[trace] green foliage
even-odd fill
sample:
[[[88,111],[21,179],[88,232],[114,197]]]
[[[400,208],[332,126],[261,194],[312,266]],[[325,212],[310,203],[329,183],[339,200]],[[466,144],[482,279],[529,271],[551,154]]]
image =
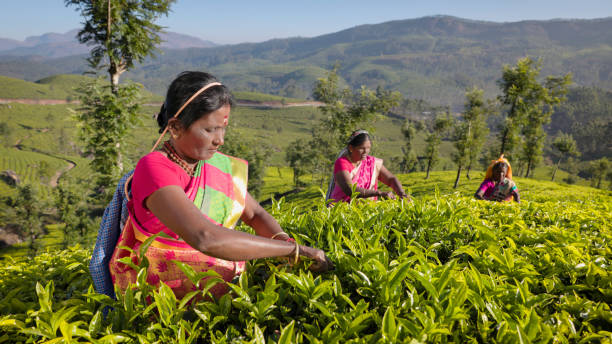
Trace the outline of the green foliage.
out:
[[[376,115],[388,113],[390,109],[399,103],[400,95],[396,92],[386,91],[379,87],[375,91],[369,90],[363,86],[357,91],[353,91],[349,88],[339,89],[337,72],[340,66],[335,66],[333,70],[329,72],[326,79],[323,78],[319,79],[313,90],[314,98],[326,104],[320,109],[327,117],[323,119],[322,124],[323,130],[327,132],[332,138],[331,142],[335,144],[335,148],[346,145],[345,141],[349,134],[362,124],[370,122],[374,120]]]
[[[414,123],[410,120],[406,120],[402,127],[402,133],[404,138],[405,144],[402,148],[403,158],[402,156],[401,161],[399,164],[399,169],[401,173],[413,172],[416,168],[418,161],[416,154],[413,147],[416,136],[417,131],[422,129],[422,124],[419,122]]]
[[[518,131],[523,135],[523,147],[519,160],[527,165],[525,175],[528,176],[540,159],[545,136],[543,125],[548,123],[555,105],[565,100],[568,86],[571,82],[571,73],[561,77],[547,77],[546,81],[541,84],[537,79],[541,69],[541,60],[535,61],[528,57],[518,59],[515,67],[505,66],[502,77],[498,82],[503,94],[499,98],[500,102],[508,108],[503,125],[500,132],[500,154],[506,154],[511,157],[519,141]]]
[[[570,134],[559,133],[551,145],[559,152],[559,158],[552,175],[551,180],[554,181],[555,175],[558,167],[564,157],[575,157],[580,156],[580,152],[576,149],[576,142]]]
[[[386,91],[379,87],[375,91],[369,90],[363,85],[359,91],[354,91],[349,88],[340,88],[338,77],[339,66],[336,65],[333,70],[329,71],[326,78],[320,78],[315,85],[313,92],[315,99],[326,104],[319,108],[324,116],[316,127],[312,129],[311,138],[306,145],[299,141],[293,141],[291,144],[292,154],[286,158],[294,164],[301,164],[299,169],[303,170],[312,165],[313,173],[324,177],[336,158],[337,153],[346,145],[345,141],[349,134],[362,125],[371,125],[380,116],[389,112],[391,108],[399,104],[400,95],[396,92]],[[309,161],[296,159],[297,156],[309,157]]]
[[[467,167],[468,171],[476,161],[480,154],[485,140],[488,134],[488,128],[486,125],[486,119],[491,111],[491,106],[486,106],[483,96],[483,90],[474,87],[466,92],[466,101],[464,105],[465,109],[462,115],[462,121],[456,124],[453,137],[454,145],[456,150],[452,156],[453,160],[458,168],[457,176],[454,187],[457,187],[460,177],[462,168]]]
[[[309,148],[307,140],[299,139],[292,142],[286,151],[286,160],[293,171],[293,183],[296,188],[305,185],[304,183],[300,181],[300,178],[308,172],[308,169],[312,167],[312,156],[314,152]]]
[[[426,149],[425,156],[427,164],[427,173],[425,179],[429,178],[429,173],[438,161],[439,147],[442,139],[448,129],[454,124],[449,112],[437,114],[435,118],[432,118],[431,125],[431,129],[426,139],[427,144]]]
[[[64,248],[71,246],[77,243],[85,244],[86,233],[90,231],[95,231],[92,220],[89,215],[90,208],[87,203],[87,198],[83,191],[85,187],[74,182],[74,180],[67,178],[63,178],[54,190],[54,201],[58,214],[58,219],[63,225],[63,239],[62,244]]]
[[[44,232],[42,220],[42,214],[45,207],[45,202],[39,197],[37,187],[28,183],[17,186],[17,191],[15,196],[5,198],[3,201],[6,207],[5,212],[9,212],[1,215],[6,219],[2,222],[11,223],[17,226],[19,233],[23,236],[28,238],[30,251],[36,252],[39,242],[36,241]]]
[[[526,190],[521,204],[478,201],[460,194],[432,194],[432,183],[445,182],[444,192],[452,192],[452,173],[435,173],[425,182],[421,176],[399,176],[407,183],[424,190],[412,203],[392,201],[340,203],[328,209],[320,194],[309,198],[306,212],[303,205],[279,201],[269,210],[284,228],[301,243],[315,245],[327,250],[337,269],[317,276],[305,269],[307,261],[291,269],[272,259],[251,261],[239,279],[230,285],[232,291],[218,300],[205,299],[202,292],[196,292],[179,301],[165,284],[156,289],[146,283],[146,270],[140,273],[136,286],[113,300],[93,292],[87,269],[89,251],[76,248],[39,255],[30,260],[8,259],[0,262],[0,327],[6,343],[39,341],[177,343],[216,342],[293,343],[434,342],[605,342],[610,340],[612,277],[609,268],[612,252],[607,242],[612,241],[610,195],[604,191],[519,178],[518,184]],[[203,274],[187,269],[186,273],[197,281]],[[104,307],[113,307],[105,318]]]
[[[590,162],[590,167],[593,176],[592,180],[592,184],[598,188],[602,188],[602,184],[601,184],[604,179],[608,178],[607,174],[610,167],[610,161],[606,158],[602,158],[595,161]]]
[[[121,156],[125,149],[122,145],[128,132],[135,124],[139,123],[138,113],[140,109],[139,100],[139,86],[135,84],[121,85],[114,94],[109,86],[101,86],[99,79],[89,84],[84,85],[80,90],[81,94],[81,105],[75,113],[75,119],[79,122],[81,139],[86,143],[86,152],[94,157],[91,163],[92,169],[97,177],[97,188],[103,190],[116,181],[123,169]]]
[[[549,133],[555,133],[560,131],[571,135],[576,141],[577,148],[582,154],[582,160],[591,160],[610,155],[609,139],[612,135],[612,119],[609,114],[612,113],[612,92],[598,88],[582,87],[577,87],[569,90],[567,97],[567,101],[556,107],[555,112],[552,117]]]
[[[174,0],[156,0],[138,1],[116,0],[111,2],[84,0],[64,0],[65,6],[74,6],[84,19],[84,25],[78,34],[79,42],[93,46],[89,60],[90,66],[97,69],[104,59],[108,59],[108,70],[113,93],[117,93],[120,75],[133,67],[135,62],[143,62],[145,58],[153,53],[157,44],[162,43],[158,33],[163,28],[153,22],[163,15],[167,15]]]

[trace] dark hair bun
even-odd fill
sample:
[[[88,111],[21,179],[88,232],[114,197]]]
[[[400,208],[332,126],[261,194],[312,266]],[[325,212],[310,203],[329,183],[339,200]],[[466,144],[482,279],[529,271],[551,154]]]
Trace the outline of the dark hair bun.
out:
[[[158,133],[162,133],[167,124],[168,120],[168,116],[165,102],[164,102],[161,107],[159,112],[156,117],[158,124],[160,128]]]

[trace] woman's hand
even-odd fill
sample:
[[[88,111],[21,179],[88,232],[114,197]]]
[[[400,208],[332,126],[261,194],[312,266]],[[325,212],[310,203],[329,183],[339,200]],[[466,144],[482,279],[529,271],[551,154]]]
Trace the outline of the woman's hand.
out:
[[[410,196],[405,193],[403,193],[399,195],[400,199],[407,199],[405,200],[409,203],[413,201],[412,200]]]
[[[390,199],[395,200],[396,198],[395,194],[391,191],[386,191],[388,192],[383,191],[379,191],[379,197],[380,197],[384,199]]]
[[[323,272],[331,270],[334,268],[334,265],[330,259],[326,256],[324,251],[319,249],[300,245],[300,255],[315,261],[310,265],[309,269],[314,272]]]

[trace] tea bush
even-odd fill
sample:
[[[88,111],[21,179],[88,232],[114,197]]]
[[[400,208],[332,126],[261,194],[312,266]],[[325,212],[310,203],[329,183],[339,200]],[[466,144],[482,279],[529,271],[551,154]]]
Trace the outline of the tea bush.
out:
[[[458,194],[420,198],[411,203],[395,201],[341,203],[329,208],[318,198],[298,205],[280,200],[269,211],[297,241],[324,248],[336,265],[335,270],[317,275],[306,270],[307,261],[290,268],[277,259],[250,261],[244,274],[230,286],[232,292],[215,301],[197,296],[197,291],[178,301],[166,285],[154,290],[147,282],[144,269],[135,288],[114,301],[93,291],[87,269],[90,251],[78,248],[42,254],[31,260],[5,260],[0,267],[0,342],[187,343],[320,343],[425,342],[520,343],[612,342],[612,269],[611,196],[593,189],[584,195],[572,187],[553,191],[547,196],[543,188],[537,201],[525,200],[521,204],[478,201]],[[111,309],[105,317],[105,306]]]

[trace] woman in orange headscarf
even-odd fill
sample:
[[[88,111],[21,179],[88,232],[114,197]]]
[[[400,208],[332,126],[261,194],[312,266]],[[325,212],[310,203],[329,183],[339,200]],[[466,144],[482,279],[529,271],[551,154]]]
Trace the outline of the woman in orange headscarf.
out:
[[[512,179],[512,170],[508,160],[501,155],[499,159],[492,161],[487,170],[484,180],[475,194],[475,198],[493,201],[509,201],[513,200],[520,203],[520,196],[516,185]]]

